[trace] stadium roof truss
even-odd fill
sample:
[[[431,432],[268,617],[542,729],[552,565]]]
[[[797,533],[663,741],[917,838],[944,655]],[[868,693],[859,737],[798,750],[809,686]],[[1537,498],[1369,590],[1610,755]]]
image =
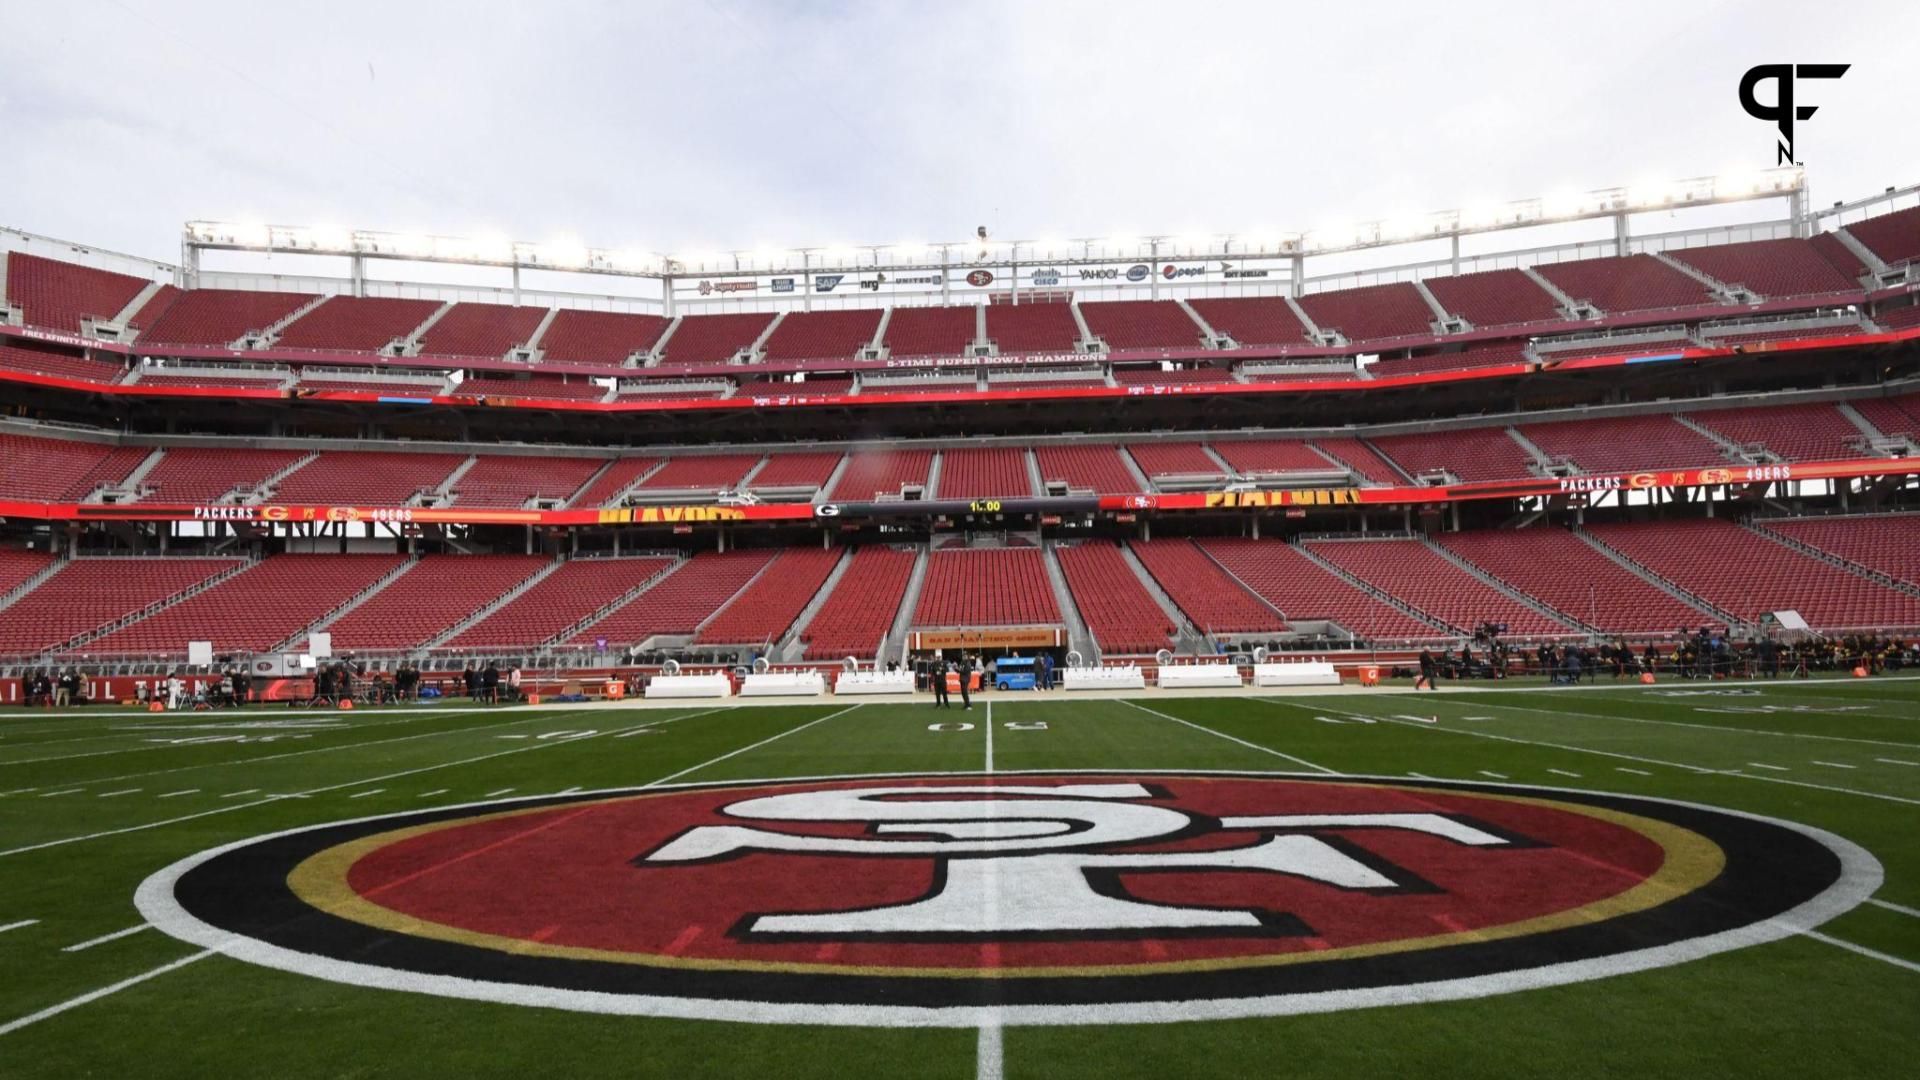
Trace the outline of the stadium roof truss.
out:
[[[1787,223],[1795,235],[1809,235],[1813,225],[1804,170],[1797,166],[1539,197],[1305,231],[1119,236],[1058,240],[969,240],[674,253],[596,248],[568,241],[535,243],[496,237],[458,237],[342,228],[205,221],[186,222],[182,238],[183,284],[196,285],[203,251],[333,256],[349,258],[356,294],[364,284],[367,259],[510,269],[517,295],[522,270],[657,280],[669,315],[680,296],[695,303],[725,299],[793,299],[806,308],[817,294],[870,292],[921,302],[952,302],[957,286],[968,296],[994,286],[1018,304],[1023,285],[1029,294],[1076,286],[1137,285],[1146,298],[1158,299],[1162,287],[1185,277],[1192,284],[1284,285],[1297,296],[1306,280],[1306,259],[1435,241],[1450,242],[1457,273],[1462,237],[1600,219],[1613,219],[1616,245],[1625,251],[1630,215],[1781,198],[1789,202]]]

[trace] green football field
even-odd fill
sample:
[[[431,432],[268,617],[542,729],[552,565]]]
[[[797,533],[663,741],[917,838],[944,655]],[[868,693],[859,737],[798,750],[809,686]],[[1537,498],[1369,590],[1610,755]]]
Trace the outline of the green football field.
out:
[[[1880,1077],[1911,1075],[1920,1041],[1920,680],[1891,679],[1472,691],[1116,700],[1000,694],[964,713],[899,702],[484,709],[456,705],[334,713],[260,708],[241,713],[0,712],[0,1077],[846,1076],[1007,1077],[1219,1076]],[[408,824],[448,808],[488,803],[445,821],[608,791],[660,796],[731,782],[896,775],[1017,784],[1022,773],[1071,784],[1073,772],[1114,780],[1266,774],[1374,778],[1396,791],[1593,792],[1703,805],[1825,830],[1866,851],[1885,871],[1877,892],[1817,927],[1784,929],[1772,940],[1650,968],[1449,1000],[1165,1023],[1105,1022],[1096,1008],[1074,1023],[857,1026],[627,1015],[369,986],[267,966],[150,925],[134,898],[148,878],[203,851],[303,827],[389,816]],[[485,875],[440,900],[494,915],[489,905],[598,903],[571,880]],[[243,874],[214,884],[201,903],[244,913],[255,900]],[[862,896],[855,859],[840,880],[774,884]],[[264,858],[245,871],[276,893],[289,875]],[[1545,880],[1508,901],[1554,909]],[[474,871],[425,862],[394,881]],[[375,944],[352,958],[377,968],[401,955]],[[669,897],[626,899],[656,917]],[[1150,875],[1113,873],[1144,895]],[[1551,943],[1527,963],[1552,963]]]

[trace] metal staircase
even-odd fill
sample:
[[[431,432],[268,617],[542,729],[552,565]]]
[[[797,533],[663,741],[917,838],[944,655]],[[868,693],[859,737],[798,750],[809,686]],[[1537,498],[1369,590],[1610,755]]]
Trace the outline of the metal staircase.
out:
[[[1744,621],[1708,602],[1703,598],[1683,588],[1634,561],[1583,529],[1575,527],[1573,533],[1609,559],[1656,587],[1687,604],[1706,612],[1725,623],[1730,629],[1749,625]]]
[[[1564,623],[1595,635],[1605,636],[1609,632],[1567,612],[1554,608],[1512,587],[1483,569],[1429,538],[1423,538],[1422,543],[1440,556],[1495,590],[1539,614]]]
[[[1074,601],[1063,571],[1057,560],[1052,541],[1042,544],[1043,564],[1059,610],[1068,632],[1068,644],[1070,649],[1089,659],[1098,658],[1097,644]]]

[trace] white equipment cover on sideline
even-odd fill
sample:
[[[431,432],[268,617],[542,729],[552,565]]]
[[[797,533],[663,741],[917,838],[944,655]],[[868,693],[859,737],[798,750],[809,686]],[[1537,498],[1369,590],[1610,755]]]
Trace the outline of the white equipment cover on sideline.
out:
[[[1064,674],[1064,689],[1069,690],[1123,689],[1145,689],[1145,677],[1139,666],[1130,664],[1124,666],[1102,667],[1082,667],[1061,669]]]
[[[1329,661],[1298,661],[1287,663],[1265,663],[1254,665],[1254,686],[1261,687],[1340,685],[1340,679],[1337,671]]]
[[[657,675],[647,684],[644,694],[645,698],[724,698],[730,696],[732,690],[730,681],[723,673],[688,675]]]
[[[820,696],[826,693],[825,679],[820,672],[811,670],[798,672],[758,672],[746,675],[740,689],[740,697],[769,696]]]
[[[910,695],[914,693],[914,678],[910,671],[900,670],[892,672],[862,671],[854,672],[843,672],[839,676],[834,689],[835,695],[877,695],[900,694]]]
[[[1162,688],[1214,688],[1243,686],[1238,666],[1231,663],[1207,663],[1203,664],[1163,666],[1158,669],[1158,685]]]

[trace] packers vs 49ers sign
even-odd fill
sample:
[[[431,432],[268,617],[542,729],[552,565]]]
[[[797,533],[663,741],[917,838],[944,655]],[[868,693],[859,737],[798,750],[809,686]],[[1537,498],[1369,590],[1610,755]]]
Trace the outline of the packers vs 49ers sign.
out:
[[[1259,774],[1053,774],[835,779],[690,786],[565,795],[412,813],[295,830],[209,850],[152,876],[136,897],[141,912],[160,929],[243,960],[361,986],[596,1012],[768,1022],[903,1025],[1138,1022],[1282,1014],[1475,997],[1653,968],[1795,934],[1857,904],[1879,886],[1880,868],[1863,850],[1819,830],[1706,807],[1613,795],[1467,783]]]

